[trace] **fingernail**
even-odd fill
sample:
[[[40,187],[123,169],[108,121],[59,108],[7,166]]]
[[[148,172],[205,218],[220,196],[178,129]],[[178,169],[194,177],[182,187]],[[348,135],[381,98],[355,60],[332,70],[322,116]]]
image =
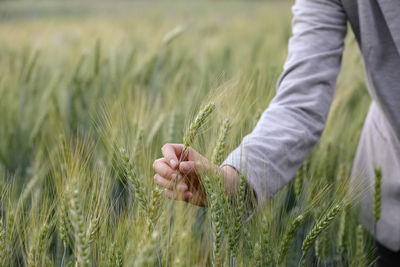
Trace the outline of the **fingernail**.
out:
[[[175,167],[176,165],[176,164],[175,160],[170,160],[170,163],[171,167]]]

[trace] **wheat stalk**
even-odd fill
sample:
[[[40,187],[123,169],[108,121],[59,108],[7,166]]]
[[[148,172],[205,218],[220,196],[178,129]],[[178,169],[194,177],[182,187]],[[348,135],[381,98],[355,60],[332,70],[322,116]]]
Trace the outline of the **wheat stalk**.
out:
[[[141,128],[139,128],[136,138],[136,140],[134,146],[132,150],[133,159],[135,159],[137,156],[139,150],[139,146],[142,142],[144,137],[144,130]]]
[[[303,189],[304,180],[305,172],[305,164],[303,164],[300,168],[297,174],[295,181],[295,194],[298,200],[299,199],[300,199]]]
[[[31,244],[28,254],[28,265],[31,267],[35,267],[37,266],[36,261],[36,248],[35,244]]]
[[[177,116],[175,111],[173,111],[170,117],[170,119],[168,127],[168,136],[167,138],[168,142],[174,142],[176,139],[176,118]]]
[[[107,265],[111,267],[114,267],[115,266],[116,258],[116,245],[115,240],[111,245],[109,251],[108,263]]]
[[[134,265],[137,266],[152,266],[155,260],[155,249],[156,251],[158,237],[159,235],[157,231],[154,231],[151,236],[150,239],[140,252],[139,257],[138,259]]]
[[[347,219],[348,207],[346,206],[343,211],[341,215],[340,220],[338,232],[338,236],[337,249],[339,253],[343,253],[345,251],[346,241],[346,236],[347,230],[346,232],[347,224]]]
[[[216,105],[212,102],[201,109],[194,120],[186,130],[185,134],[183,138],[184,147],[181,154],[178,162],[178,166],[182,161],[185,153],[187,149],[192,143],[197,133],[206,120],[209,116],[215,109]],[[170,236],[172,224],[173,214],[174,203],[172,203],[171,208],[169,223],[168,233],[167,250],[167,265],[168,263],[168,257],[170,241]],[[179,168],[177,168],[173,189],[173,199],[175,198],[175,194],[179,172]]]

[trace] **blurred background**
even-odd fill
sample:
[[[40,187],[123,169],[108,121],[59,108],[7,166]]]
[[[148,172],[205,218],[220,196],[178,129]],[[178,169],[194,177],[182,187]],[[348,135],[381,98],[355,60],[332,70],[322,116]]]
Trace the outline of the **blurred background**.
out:
[[[218,106],[206,125],[198,134],[193,147],[211,159],[222,120],[229,119],[231,126],[223,153],[224,157],[241,143],[242,138],[252,130],[275,93],[275,85],[280,74],[287,54],[287,44],[291,34],[291,1],[19,1],[0,1],[0,182],[1,202],[0,239],[6,240],[0,248],[0,266],[56,266],[90,261],[93,266],[150,266],[168,262],[181,266],[209,266],[215,246],[209,211],[181,203],[177,204],[169,254],[165,249],[171,202],[165,200],[154,185],[152,163],[161,156],[160,147],[167,142],[181,143],[183,134],[200,107],[212,100]],[[347,37],[343,65],[328,122],[323,137],[295,179],[301,186],[295,190],[294,180],[271,200],[252,220],[241,222],[237,266],[252,265],[267,266],[263,255],[276,255],[286,230],[295,217],[303,213],[305,218],[293,240],[285,260],[286,266],[298,266],[303,240],[314,224],[335,204],[342,202],[360,132],[370,101],[365,85],[362,64],[354,37],[350,32]],[[365,259],[371,260],[372,245],[364,245],[365,232],[357,230],[357,212],[346,211],[345,225],[337,221],[325,231],[319,243],[325,250],[314,249],[320,254],[308,253],[304,259],[309,266],[321,263],[325,266],[366,266]],[[139,181],[127,181],[126,162],[134,163]],[[224,232],[222,244],[223,263],[229,262],[228,232]],[[137,195],[138,189],[148,206],[144,211]],[[87,240],[76,233],[90,233]],[[155,241],[150,232],[159,233]]]

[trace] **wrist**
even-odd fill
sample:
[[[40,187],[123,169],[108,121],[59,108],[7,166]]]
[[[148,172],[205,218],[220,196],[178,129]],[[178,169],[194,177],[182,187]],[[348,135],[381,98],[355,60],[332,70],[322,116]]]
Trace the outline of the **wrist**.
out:
[[[223,181],[226,191],[229,196],[232,196],[236,194],[238,189],[239,172],[233,167],[229,165],[225,165],[221,167],[222,173]]]

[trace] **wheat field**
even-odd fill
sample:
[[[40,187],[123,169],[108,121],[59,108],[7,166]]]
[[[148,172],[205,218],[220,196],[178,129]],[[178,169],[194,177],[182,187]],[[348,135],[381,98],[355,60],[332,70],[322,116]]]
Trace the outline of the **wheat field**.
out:
[[[222,158],[239,145],[242,138],[252,130],[261,114],[275,94],[275,86],[287,55],[287,42],[291,35],[291,1],[230,1],[140,2],[16,1],[0,3],[0,238],[0,266],[368,266],[374,263],[374,247],[370,237],[357,220],[357,197],[348,192],[347,186],[361,129],[370,101],[364,82],[363,68],[356,42],[350,33],[347,38],[343,64],[329,118],[322,138],[294,179],[263,206],[253,209],[243,203],[243,192],[233,199],[226,199],[217,178],[203,176],[210,206],[201,208],[181,202],[172,203],[154,183],[153,161],[161,156],[161,146],[166,143],[182,143],[185,132],[201,108],[213,101],[215,109],[196,133],[191,146],[210,159],[219,141],[220,124],[229,119],[224,148],[218,152]]]

